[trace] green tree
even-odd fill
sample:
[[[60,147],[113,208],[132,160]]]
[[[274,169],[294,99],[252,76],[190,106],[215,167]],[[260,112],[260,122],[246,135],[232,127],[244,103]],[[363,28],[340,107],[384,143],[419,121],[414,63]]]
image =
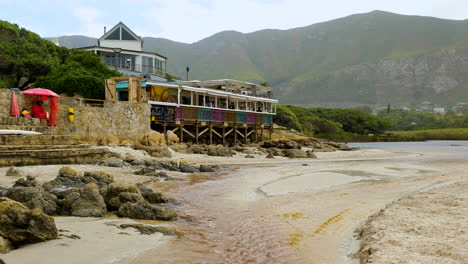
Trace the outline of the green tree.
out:
[[[39,77],[34,86],[50,89],[58,93],[65,93],[69,96],[72,96],[76,93],[86,98],[104,99],[105,79],[108,78],[121,75],[118,72],[110,69],[101,62],[99,57],[90,51],[87,51],[72,49],[63,63],[54,68],[50,74]]]

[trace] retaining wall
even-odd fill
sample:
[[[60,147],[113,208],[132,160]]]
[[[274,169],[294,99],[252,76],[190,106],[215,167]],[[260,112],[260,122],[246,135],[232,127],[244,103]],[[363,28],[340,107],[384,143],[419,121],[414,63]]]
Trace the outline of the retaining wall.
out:
[[[72,136],[99,136],[112,135],[120,137],[136,137],[150,131],[150,105],[146,103],[114,102],[103,102],[98,106],[93,106],[85,103],[75,98],[59,98],[57,101],[59,108],[57,116],[57,125],[58,131],[65,131],[66,134]],[[0,89],[0,120],[7,120],[10,115],[11,99],[11,93],[9,89]],[[18,102],[20,111],[24,108],[30,110],[33,104],[35,97],[29,95],[17,94]],[[72,123],[68,119],[68,108],[73,106],[75,115],[75,119]],[[44,101],[44,107],[48,112],[48,101]],[[38,123],[36,122],[20,122],[23,120],[18,120],[18,125],[26,123]],[[11,119],[9,124],[4,122],[0,125],[11,125]]]

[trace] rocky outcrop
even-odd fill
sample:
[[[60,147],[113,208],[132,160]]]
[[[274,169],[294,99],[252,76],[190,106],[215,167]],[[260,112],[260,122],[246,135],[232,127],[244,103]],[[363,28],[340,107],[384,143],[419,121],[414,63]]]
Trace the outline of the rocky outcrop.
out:
[[[152,205],[146,202],[142,202],[136,203],[127,202],[120,207],[117,213],[118,216],[131,218],[134,219],[162,220],[168,221],[173,220],[177,218],[177,214],[171,209],[167,207]]]
[[[114,167],[121,168],[121,167],[130,166],[130,164],[126,162],[121,159],[113,157],[111,158],[110,158],[103,160],[98,164],[102,166]]]
[[[93,183],[87,185],[78,191],[73,192],[66,196],[63,203],[63,210],[69,212],[72,216],[91,217],[100,217],[107,212],[105,203],[103,198],[99,192],[97,185]]]
[[[213,167],[205,165],[200,165],[199,170],[201,172],[215,172],[215,169]]]
[[[182,234],[176,230],[167,227],[159,226],[154,226],[139,224],[120,224],[119,227],[123,229],[130,228],[134,228],[138,230],[141,234],[145,234],[148,235],[156,233],[162,233],[163,235],[174,236],[181,236]]]
[[[58,232],[53,218],[43,213],[41,209],[38,208],[31,210],[20,203],[6,198],[0,198],[0,236],[10,242],[15,247],[25,244],[40,242],[57,238]]]
[[[154,192],[153,190],[140,184],[139,183],[138,187],[142,196],[144,197],[144,199],[150,203],[165,203],[169,201],[169,199],[167,198],[161,193]]]
[[[31,209],[38,208],[50,215],[57,214],[58,210],[57,203],[56,205],[57,198],[55,195],[45,191],[40,187],[11,187],[7,193],[7,197],[11,199],[21,203]]]
[[[179,169],[181,172],[188,173],[194,173],[199,172],[199,169],[196,167],[192,165],[185,161],[181,161],[179,164]]]
[[[6,173],[6,176],[20,177],[24,177],[25,176],[24,172],[20,169],[16,167],[12,167],[8,169]]]
[[[291,140],[267,140],[269,141],[264,141],[261,147],[266,148],[289,149],[300,149],[300,145],[296,142]]]
[[[117,182],[109,185],[107,189],[105,200],[108,206],[109,210],[117,211],[124,204],[128,202],[132,203],[143,202],[145,201],[139,190],[138,186],[134,183],[126,182]]]

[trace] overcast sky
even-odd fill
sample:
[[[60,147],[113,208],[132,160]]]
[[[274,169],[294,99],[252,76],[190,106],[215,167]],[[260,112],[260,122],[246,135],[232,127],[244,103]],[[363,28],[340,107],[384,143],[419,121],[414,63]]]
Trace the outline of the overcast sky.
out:
[[[279,29],[287,29],[304,26],[353,14],[381,10],[410,15],[419,15],[461,20],[468,18],[468,0],[111,0],[0,0],[0,19],[18,24],[45,37],[68,35],[84,35],[92,37],[100,37],[103,33],[103,26],[109,28],[122,21],[140,36],[160,37],[182,42],[190,43],[195,42],[223,30],[234,30],[246,33],[268,28]]]

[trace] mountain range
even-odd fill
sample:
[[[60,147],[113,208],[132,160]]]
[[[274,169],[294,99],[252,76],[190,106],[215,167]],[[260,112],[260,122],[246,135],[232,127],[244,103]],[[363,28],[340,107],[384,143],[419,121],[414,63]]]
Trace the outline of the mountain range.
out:
[[[234,31],[224,31],[190,44],[177,42],[162,38],[144,37],[144,50],[158,53],[168,57],[167,71],[174,75],[185,76],[185,67],[190,66],[190,78],[203,80],[229,78],[255,82],[268,82],[274,89],[275,97],[279,98],[282,104],[291,104],[307,106],[319,106],[344,107],[356,105],[387,106],[413,106],[425,101],[431,101],[440,105],[448,105],[463,101],[468,101],[468,20],[450,20],[428,17],[402,15],[380,11],[374,11],[369,13],[352,15],[347,17],[303,27],[286,30],[267,29],[251,33],[242,33]],[[71,48],[87,46],[98,44],[96,39],[83,36],[63,36],[58,38],[61,45]]]

